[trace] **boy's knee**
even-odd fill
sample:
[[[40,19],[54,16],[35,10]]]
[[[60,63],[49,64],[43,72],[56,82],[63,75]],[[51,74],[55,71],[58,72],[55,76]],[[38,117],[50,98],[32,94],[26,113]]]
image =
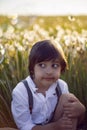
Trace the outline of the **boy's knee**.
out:
[[[66,94],[62,94],[59,101],[63,103],[66,103],[76,101],[78,100],[75,96],[74,94],[70,93]]]
[[[68,94],[63,94],[60,96],[59,103],[60,104],[62,105],[68,102],[70,97],[70,95]]]

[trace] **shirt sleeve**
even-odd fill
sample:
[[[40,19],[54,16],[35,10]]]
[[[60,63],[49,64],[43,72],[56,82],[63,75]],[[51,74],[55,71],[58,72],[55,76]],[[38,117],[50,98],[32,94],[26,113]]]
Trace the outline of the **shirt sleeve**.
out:
[[[69,93],[69,91],[67,83],[63,80],[59,79],[58,82],[59,80],[59,85],[61,89],[62,93],[62,94],[67,93]]]
[[[32,120],[31,117],[29,109],[28,98],[27,92],[25,88],[21,82],[20,84],[18,84],[16,88],[13,90],[12,95],[11,109],[13,117],[17,126],[20,130],[32,130],[32,129],[35,125]]]

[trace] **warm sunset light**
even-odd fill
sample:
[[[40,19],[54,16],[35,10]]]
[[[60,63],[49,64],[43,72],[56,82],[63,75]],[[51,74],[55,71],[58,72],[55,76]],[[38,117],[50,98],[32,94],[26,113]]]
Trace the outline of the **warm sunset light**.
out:
[[[87,111],[87,1],[87,0],[0,0],[0,130],[31,130],[34,126],[37,130],[39,127],[44,130],[43,127],[53,130],[56,127],[49,127],[51,125],[47,124],[52,122],[53,120],[52,125],[57,124],[54,126],[61,125],[54,130],[66,130],[70,130],[87,130],[87,112],[85,114],[85,107]],[[24,87],[24,83],[26,76],[29,84],[27,88],[30,88],[33,93],[34,98],[28,98],[27,92]],[[34,50],[31,52],[33,45],[40,40],[39,45],[35,46]],[[68,95],[70,94],[76,97],[72,100],[72,96],[69,101]],[[33,109],[29,103],[31,101],[33,100],[32,107],[38,107]],[[56,47],[55,49],[55,42],[59,47],[59,51]],[[75,129],[73,129],[74,124],[72,123],[75,119]],[[54,43],[53,45],[46,41],[51,41]],[[68,99],[68,103],[66,98],[61,96],[66,96]],[[61,99],[62,99],[63,103],[61,108]],[[16,85],[18,85],[18,89],[15,89]],[[57,93],[56,88],[60,88]],[[56,107],[57,103],[60,107]],[[74,111],[74,108],[77,109],[79,110]],[[51,118],[55,116],[54,120]],[[76,106],[77,107],[72,107],[72,105]],[[60,50],[61,46],[63,50]],[[46,42],[41,42],[44,40]],[[72,116],[74,112],[76,113]],[[60,121],[63,123],[58,123]],[[47,127],[44,126],[47,125],[49,126]],[[57,112],[57,114],[54,113]]]

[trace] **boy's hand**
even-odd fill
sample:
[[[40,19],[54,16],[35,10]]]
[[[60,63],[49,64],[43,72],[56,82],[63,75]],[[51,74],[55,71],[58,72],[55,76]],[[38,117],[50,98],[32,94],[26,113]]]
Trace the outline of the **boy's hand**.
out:
[[[62,130],[73,130],[72,127],[72,120],[69,118],[65,116],[63,116],[63,117],[59,119],[56,123],[58,123],[56,125],[57,129]]]
[[[71,94],[69,99],[68,97],[68,102],[64,104],[64,113],[68,115],[68,117],[81,117],[79,116],[84,115],[85,111],[85,108],[83,104],[72,94]]]
[[[56,111],[55,110],[54,119],[52,120],[57,121],[60,117],[62,117],[63,114],[64,112],[65,114],[71,114],[72,113],[72,110],[71,109],[69,109],[71,107],[72,108],[73,107],[73,104],[70,104],[76,102],[78,99],[73,94],[70,94],[70,93],[69,94],[63,94],[60,96],[59,102],[57,106]],[[76,114],[74,113],[73,117]],[[74,109],[74,108],[73,108]],[[73,110],[74,111],[74,110]]]

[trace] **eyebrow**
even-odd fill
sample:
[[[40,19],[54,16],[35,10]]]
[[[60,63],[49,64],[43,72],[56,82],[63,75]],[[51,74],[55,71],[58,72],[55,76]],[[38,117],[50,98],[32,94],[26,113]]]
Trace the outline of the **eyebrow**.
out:
[[[60,63],[61,62],[57,59],[53,59],[52,62],[56,62]]]

